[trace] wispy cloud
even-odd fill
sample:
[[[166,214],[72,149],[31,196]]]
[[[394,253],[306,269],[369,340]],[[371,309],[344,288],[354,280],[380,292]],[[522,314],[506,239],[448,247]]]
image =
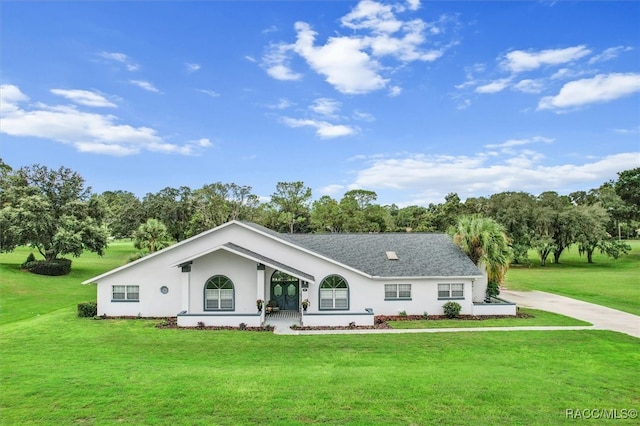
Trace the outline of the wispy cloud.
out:
[[[352,135],[358,132],[357,128],[342,124],[333,124],[326,121],[311,119],[300,119],[288,117],[282,117],[282,122],[286,125],[293,128],[308,127],[316,129],[316,135],[323,139],[327,139]]]
[[[139,87],[147,91],[156,93],[160,93],[160,90],[156,88],[153,84],[147,81],[141,80],[129,80],[129,84],[130,83]]]
[[[328,117],[335,117],[337,112],[341,109],[341,103],[333,99],[327,98],[319,98],[314,100],[312,104],[308,108],[317,114]]]
[[[476,87],[475,92],[484,94],[489,93],[496,93],[501,91],[507,88],[511,82],[511,78],[505,78],[496,80],[486,84]]]
[[[198,71],[201,69],[201,65],[196,63],[185,63],[185,66],[188,74],[189,73],[190,74]]]
[[[511,51],[504,55],[501,61],[501,66],[505,69],[511,72],[516,73],[533,70],[546,65],[559,65],[572,62],[588,55],[592,52],[584,45],[558,49],[549,49],[537,51],[527,51],[517,50]]]
[[[589,64],[595,64],[595,63],[608,61],[616,58],[623,52],[633,51],[633,48],[629,46],[617,46],[615,47],[608,48],[599,54],[595,55],[589,59]]]
[[[634,73],[623,74],[619,73],[614,73],[610,74],[600,74],[592,78],[587,78],[570,82],[565,84],[557,95],[544,97],[540,101],[538,105],[538,109],[564,110],[570,108],[575,108],[594,103],[601,103],[610,101],[640,92],[640,74]]]
[[[148,127],[137,127],[119,123],[118,117],[110,114],[99,114],[83,111],[72,105],[48,105],[37,102],[33,106],[25,105],[29,99],[16,85],[1,85],[0,95],[3,99],[0,132],[17,137],[36,137],[74,146],[80,152],[118,156],[134,155],[144,151],[150,151],[171,154],[193,155],[212,145],[208,138],[188,142],[182,145],[168,142],[153,129]],[[75,93],[71,97],[79,98]]]
[[[128,71],[136,71],[141,67],[137,64],[130,58],[126,54],[119,52],[108,52],[104,51],[97,54],[99,56],[109,61],[119,63],[125,66]]]
[[[211,97],[219,97],[220,95],[219,93],[212,90],[204,89],[196,89],[198,92],[203,93]]]
[[[72,89],[51,89],[50,92],[52,93],[66,98],[77,104],[94,107],[108,107],[113,108],[117,106],[117,105],[110,101],[105,97],[102,94],[86,90]]]

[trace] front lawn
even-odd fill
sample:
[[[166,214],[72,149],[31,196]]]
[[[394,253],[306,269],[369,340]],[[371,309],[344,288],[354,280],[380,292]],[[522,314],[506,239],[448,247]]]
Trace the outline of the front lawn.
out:
[[[539,260],[535,257],[535,253],[530,253],[531,267],[512,265],[507,274],[504,287],[514,290],[538,290],[558,294],[601,305],[638,315],[640,315],[640,241],[628,241],[632,248],[632,252],[616,260],[598,253],[594,255],[594,264],[588,264],[585,257],[580,257],[575,247],[565,253],[561,256],[559,265],[548,262],[546,267],[540,266]]]
[[[288,424],[415,424],[480,425],[513,424],[544,425],[564,423],[566,409],[607,407],[623,409],[638,408],[637,384],[640,380],[640,339],[607,331],[486,332],[392,335],[279,336],[268,332],[156,329],[157,321],[78,319],[72,307],[3,326],[0,342],[2,362],[1,416],[4,424],[187,424],[191,425]]]

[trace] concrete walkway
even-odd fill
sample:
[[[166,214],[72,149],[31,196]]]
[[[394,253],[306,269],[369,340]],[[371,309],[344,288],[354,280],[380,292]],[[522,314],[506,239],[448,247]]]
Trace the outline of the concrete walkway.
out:
[[[537,291],[523,291],[501,290],[500,296],[520,306],[547,311],[560,314],[582,320],[593,324],[593,328],[598,329],[616,331],[628,334],[632,336],[640,338],[640,316],[635,315],[599,305],[574,299],[567,297],[549,293]]]
[[[275,327],[274,334],[293,335],[346,334],[370,334],[425,333],[461,332],[478,331],[519,331],[582,330],[597,329],[621,332],[635,337],[640,338],[640,316],[627,313],[606,307],[554,294],[536,291],[520,291],[502,290],[500,296],[520,306],[552,312],[582,320],[593,324],[593,326],[538,326],[504,327],[450,328],[418,329],[350,329],[328,330],[296,330],[289,328],[294,322],[281,320],[270,322]]]

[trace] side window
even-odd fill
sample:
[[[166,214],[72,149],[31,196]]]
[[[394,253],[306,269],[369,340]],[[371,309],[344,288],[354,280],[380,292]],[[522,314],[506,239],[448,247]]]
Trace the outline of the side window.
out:
[[[112,301],[139,301],[139,285],[112,285]]]

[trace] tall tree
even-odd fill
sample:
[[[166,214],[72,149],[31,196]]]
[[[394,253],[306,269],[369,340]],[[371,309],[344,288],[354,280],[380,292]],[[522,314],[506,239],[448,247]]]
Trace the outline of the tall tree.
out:
[[[535,201],[534,197],[529,194],[522,192],[503,192],[491,196],[488,201],[486,208],[488,216],[493,218],[505,227],[506,232],[510,239],[514,257],[513,260],[515,264],[524,264],[528,263],[528,252],[532,245],[533,224],[534,220],[533,216]]]
[[[276,190],[271,196],[271,204],[273,208],[278,214],[277,219],[279,224],[285,228],[289,233],[300,232],[304,230],[308,224],[310,213],[310,201],[312,194],[311,188],[307,187],[300,181],[294,182],[277,182]]]
[[[90,188],[85,186],[85,181],[78,173],[64,167],[55,170],[39,165],[21,168],[15,172],[7,172],[0,181],[2,186],[0,201],[0,228],[2,228],[1,251],[10,251],[19,245],[31,245],[47,260],[53,260],[68,254],[79,257],[85,249],[101,255],[107,246],[108,231],[103,224],[105,212],[104,206],[96,196],[92,196]]]
[[[187,236],[190,221],[193,215],[192,190],[188,187],[183,186],[179,188],[166,187],[157,193],[150,193],[146,194],[142,201],[142,205],[145,219],[154,218],[166,225],[169,233],[174,240],[179,241],[184,240]]]
[[[322,233],[328,232],[333,233],[337,233],[343,231],[344,219],[340,205],[336,200],[327,195],[323,195],[320,199],[313,202],[311,212],[311,224],[315,232]]]
[[[128,191],[116,190],[118,191],[106,191],[99,195],[106,207],[106,212],[105,221],[112,235],[117,238],[131,238],[136,230],[143,221],[143,217],[142,205],[139,199],[132,193]]]

